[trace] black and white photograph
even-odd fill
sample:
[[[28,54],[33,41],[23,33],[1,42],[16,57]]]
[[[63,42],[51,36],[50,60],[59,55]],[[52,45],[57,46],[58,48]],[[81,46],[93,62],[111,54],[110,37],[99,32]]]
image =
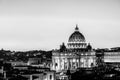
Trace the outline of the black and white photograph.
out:
[[[0,80],[120,80],[120,0],[0,0]]]

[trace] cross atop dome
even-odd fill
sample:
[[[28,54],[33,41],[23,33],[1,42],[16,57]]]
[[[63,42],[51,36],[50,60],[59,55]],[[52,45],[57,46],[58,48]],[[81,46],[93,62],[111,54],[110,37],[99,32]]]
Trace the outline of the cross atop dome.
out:
[[[75,31],[78,31],[79,29],[77,23],[76,26]]]

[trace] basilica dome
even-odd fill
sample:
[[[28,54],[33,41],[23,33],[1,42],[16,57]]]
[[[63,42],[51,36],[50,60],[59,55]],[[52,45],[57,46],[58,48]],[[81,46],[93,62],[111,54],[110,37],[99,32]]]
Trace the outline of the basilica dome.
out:
[[[71,34],[68,40],[68,48],[86,48],[85,38],[83,34],[80,32],[79,33],[79,29],[77,25],[76,26],[75,31]]]
[[[79,27],[78,29],[77,24],[74,32],[74,34],[73,32],[69,38],[68,42],[85,42],[85,38],[82,33],[79,32]]]
[[[85,42],[85,38],[81,32],[80,34],[78,27],[76,26],[74,34],[73,32],[69,38],[68,42]]]

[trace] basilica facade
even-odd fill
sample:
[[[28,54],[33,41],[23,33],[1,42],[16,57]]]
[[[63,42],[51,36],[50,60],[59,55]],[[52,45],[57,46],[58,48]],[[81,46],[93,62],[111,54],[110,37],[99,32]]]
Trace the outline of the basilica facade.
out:
[[[87,44],[84,36],[79,30],[78,26],[76,24],[75,30],[70,36],[68,40],[68,42],[66,46],[64,43],[60,46],[60,49],[54,50],[53,49],[52,56],[52,65],[51,70],[55,70],[57,72],[65,71],[69,70],[73,71],[77,69],[78,68],[91,68],[96,66],[96,60],[95,51],[93,51],[92,47],[88,42]]]

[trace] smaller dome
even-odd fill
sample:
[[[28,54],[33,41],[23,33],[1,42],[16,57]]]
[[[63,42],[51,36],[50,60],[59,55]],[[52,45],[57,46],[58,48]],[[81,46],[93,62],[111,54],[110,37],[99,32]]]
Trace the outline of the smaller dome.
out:
[[[64,43],[63,42],[61,46],[60,44],[60,52],[62,52],[66,50],[66,47]]]
[[[92,49],[92,45],[91,47],[90,42],[87,47],[88,50],[91,50]]]

